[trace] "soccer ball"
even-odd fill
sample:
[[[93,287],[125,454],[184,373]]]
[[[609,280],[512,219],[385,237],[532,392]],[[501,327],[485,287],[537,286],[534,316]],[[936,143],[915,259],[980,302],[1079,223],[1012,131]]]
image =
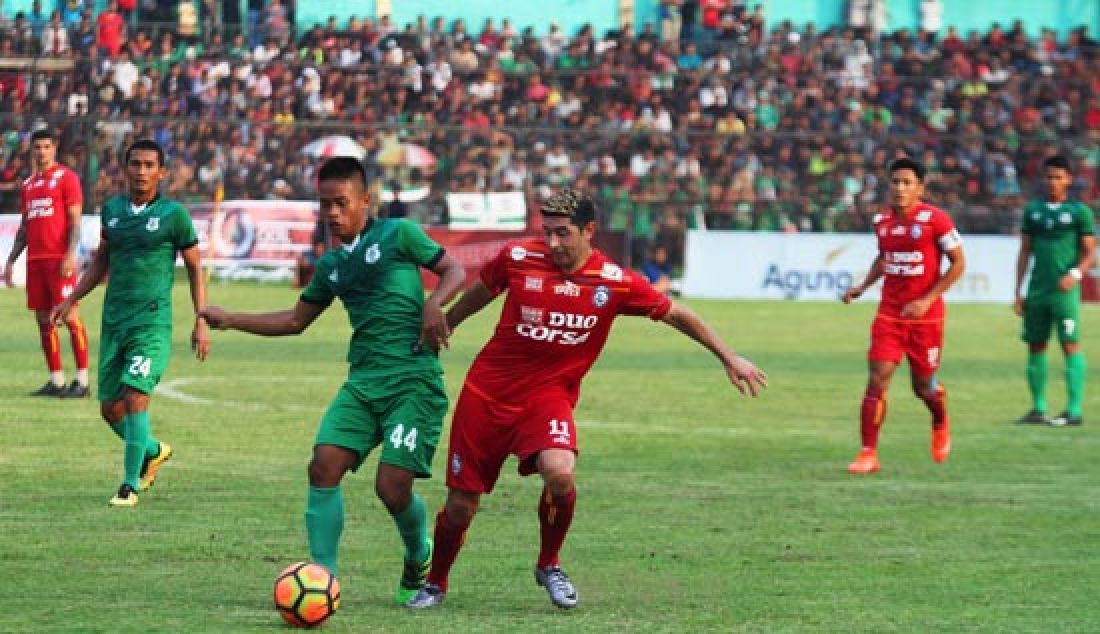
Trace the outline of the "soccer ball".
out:
[[[277,576],[274,586],[274,605],[284,620],[292,626],[303,628],[312,628],[320,625],[331,616],[339,606],[341,590],[339,581],[325,567],[318,564],[306,562],[298,562],[286,568]]]

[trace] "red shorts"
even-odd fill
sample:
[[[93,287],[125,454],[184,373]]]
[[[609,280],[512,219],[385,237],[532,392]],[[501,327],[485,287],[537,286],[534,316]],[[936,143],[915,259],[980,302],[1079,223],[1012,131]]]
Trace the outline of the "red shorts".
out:
[[[447,487],[471,493],[490,493],[494,487],[503,464],[509,455],[515,455],[520,459],[519,475],[529,475],[536,472],[535,458],[540,451],[547,449],[567,449],[577,453],[576,429],[570,396],[557,390],[534,394],[525,406],[513,406],[496,401],[469,383],[463,386],[456,406],[449,439]]]
[[[62,279],[60,274],[62,259],[36,259],[27,262],[26,281],[27,307],[32,310],[48,310],[60,304],[65,298],[69,296],[76,285],[76,278],[75,274]]]
[[[912,372],[922,376],[931,376],[940,366],[944,331],[944,324],[943,320],[927,321],[908,321],[886,316],[877,315],[871,327],[871,344],[868,354],[869,361],[888,361],[900,364],[903,354],[907,357]]]

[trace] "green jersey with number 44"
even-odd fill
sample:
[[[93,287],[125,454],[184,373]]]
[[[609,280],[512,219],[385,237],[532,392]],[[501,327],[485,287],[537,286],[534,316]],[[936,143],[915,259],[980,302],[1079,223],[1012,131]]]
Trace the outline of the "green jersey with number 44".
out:
[[[1033,265],[1028,285],[1027,298],[1033,300],[1051,299],[1062,293],[1058,288],[1059,281],[1079,260],[1080,236],[1094,234],[1094,219],[1092,210],[1082,202],[1071,200],[1058,204],[1032,199],[1025,208],[1020,232],[1030,236]],[[1079,293],[1079,286],[1075,286],[1072,293]]]
[[[103,310],[103,325],[112,328],[152,325],[172,326],[171,300],[177,253],[198,244],[198,240],[190,215],[178,202],[159,196],[144,206],[133,206],[127,196],[115,196],[104,203],[101,216],[102,230],[109,245],[108,281]]]
[[[417,225],[404,219],[385,219],[373,218],[352,245],[346,245],[330,250],[318,260],[311,281],[301,295],[301,300],[311,304],[327,306],[337,297],[341,299],[347,311],[353,331],[347,356],[350,379],[365,379],[368,386],[371,380],[427,373],[438,376],[442,370],[434,352],[420,346],[424,292],[420,267],[432,268],[442,257],[444,250]]]

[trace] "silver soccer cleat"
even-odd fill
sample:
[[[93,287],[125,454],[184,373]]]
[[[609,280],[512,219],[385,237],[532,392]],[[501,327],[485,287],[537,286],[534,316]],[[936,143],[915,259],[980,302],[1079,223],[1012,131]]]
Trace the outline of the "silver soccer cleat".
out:
[[[536,568],[534,574],[536,583],[546,589],[552,603],[559,608],[566,609],[574,608],[579,600],[576,589],[567,575],[560,567],[553,566],[542,568]]]
[[[437,586],[433,584],[426,584],[418,590],[417,594],[405,603],[405,607],[416,609],[431,608],[442,604],[446,594]]]

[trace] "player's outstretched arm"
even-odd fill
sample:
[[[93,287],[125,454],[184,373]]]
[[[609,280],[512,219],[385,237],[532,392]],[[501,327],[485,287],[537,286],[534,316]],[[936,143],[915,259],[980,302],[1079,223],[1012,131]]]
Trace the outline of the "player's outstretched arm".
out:
[[[1023,286],[1023,282],[1027,272],[1031,256],[1031,236],[1025,233],[1021,235],[1021,239],[1016,266],[1015,289],[1013,307],[1016,314],[1022,317],[1024,307]]]
[[[447,325],[452,330],[472,315],[480,311],[492,301],[496,295],[480,280],[465,291],[458,301],[447,311]]]
[[[50,312],[50,318],[51,322],[59,325],[68,314],[74,304],[85,296],[101,282],[105,276],[108,268],[110,248],[105,235],[102,235],[99,246],[94,253],[89,265],[82,275],[72,293]]]
[[[767,375],[749,360],[737,355],[726,345],[715,331],[696,313],[682,304],[673,302],[663,321],[691,338],[709,350],[721,361],[732,384],[742,393],[755,397],[763,389],[767,387]]]
[[[206,322],[201,313],[206,304],[205,283],[201,263],[201,256],[197,244],[180,252],[188,275],[192,301],[195,312],[195,324],[193,328],[191,339],[191,346],[200,362],[208,356],[210,347],[209,334]]]
[[[436,288],[426,300],[423,311],[421,341],[437,350],[441,347],[447,348],[450,334],[450,329],[442,308],[449,303],[460,290],[465,280],[465,269],[461,263],[449,254],[445,253],[431,270],[439,276],[439,281]]]
[[[850,288],[842,295],[841,299],[845,304],[850,303],[861,296],[869,287],[876,283],[883,274],[883,261],[880,253],[873,262],[863,282],[856,286]]]
[[[220,330],[230,329],[263,336],[276,336],[295,335],[304,331],[328,306],[312,304],[299,300],[293,308],[281,311],[262,313],[237,313],[228,311],[218,306],[206,306],[200,313],[210,327]]]

